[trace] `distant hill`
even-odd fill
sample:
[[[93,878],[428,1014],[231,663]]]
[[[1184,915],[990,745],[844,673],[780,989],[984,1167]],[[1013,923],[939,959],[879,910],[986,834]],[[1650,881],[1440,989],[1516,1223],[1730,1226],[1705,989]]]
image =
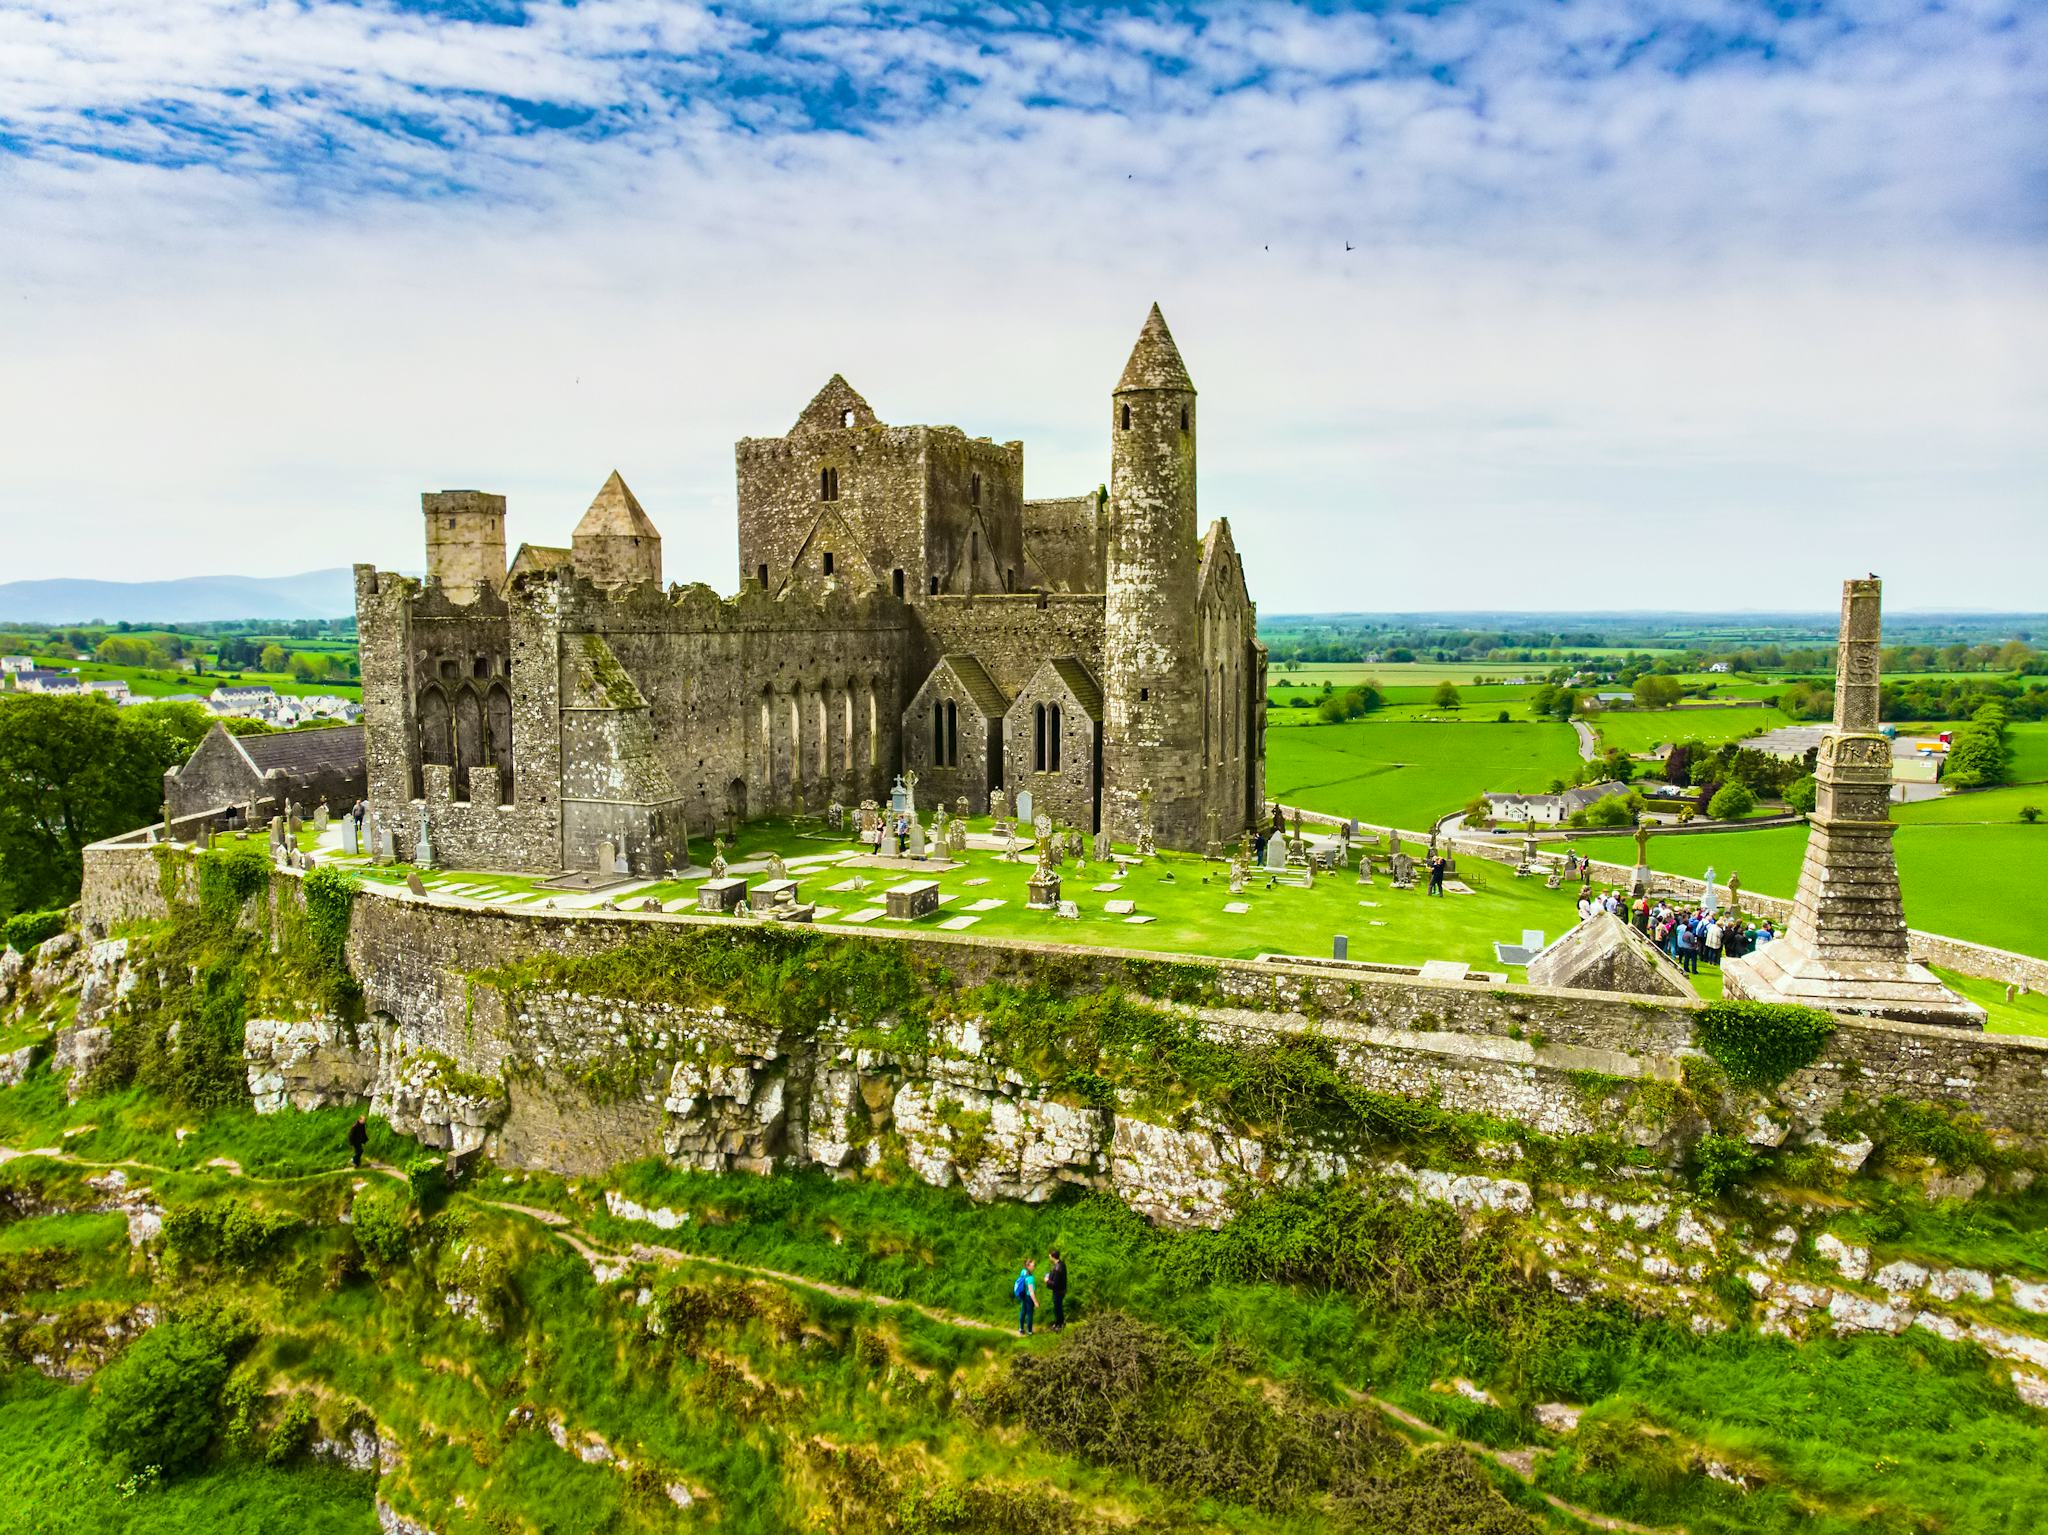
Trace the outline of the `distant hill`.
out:
[[[0,622],[87,623],[97,620],[146,624],[263,619],[319,619],[348,617],[354,613],[354,582],[349,568],[339,567],[283,577],[205,576],[163,581],[124,582],[82,579],[46,579],[0,583]]]

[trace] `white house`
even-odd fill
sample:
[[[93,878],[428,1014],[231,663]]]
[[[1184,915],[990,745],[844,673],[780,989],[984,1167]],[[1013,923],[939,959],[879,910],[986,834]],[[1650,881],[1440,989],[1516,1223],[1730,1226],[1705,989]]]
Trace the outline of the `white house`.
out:
[[[80,694],[85,689],[77,673],[58,670],[33,668],[27,671],[14,674],[15,684],[19,691],[46,694]]]
[[[111,679],[109,680],[96,680],[86,683],[87,691],[108,696],[117,703],[127,703],[131,697],[131,688],[125,680]]]
[[[1526,821],[1539,825],[1561,825],[1576,811],[1603,799],[1628,793],[1627,786],[1617,781],[1607,781],[1571,788],[1559,794],[1488,793],[1486,797],[1491,818],[1498,822],[1519,824]]]
[[[28,672],[34,668],[33,660],[30,656],[16,655],[0,656],[0,675],[10,675]]]

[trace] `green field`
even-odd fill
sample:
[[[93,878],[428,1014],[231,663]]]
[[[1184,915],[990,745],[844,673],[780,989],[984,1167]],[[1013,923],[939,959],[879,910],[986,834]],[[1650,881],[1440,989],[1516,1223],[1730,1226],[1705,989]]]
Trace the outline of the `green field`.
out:
[[[1568,778],[1579,762],[1574,731],[1564,723],[1422,723],[1372,716],[1357,721],[1269,732],[1268,743],[1267,796],[1316,811],[1355,817],[1368,823],[1426,829],[1440,817],[1460,809],[1476,795],[1493,790],[1543,791],[1553,779]]]
[[[1499,680],[1522,678],[1539,684],[1555,663],[1531,662],[1436,663],[1432,662],[1303,662],[1291,670],[1279,662],[1268,666],[1268,686],[1305,685],[1319,689],[1325,679],[1338,687],[1372,679],[1385,686],[1419,685],[1430,686],[1448,680],[1462,687],[1481,677]]]
[[[1714,746],[1796,722],[1780,709],[1760,705],[1729,707],[1706,705],[1644,711],[1607,711],[1589,718],[1603,745],[1633,755],[1650,751],[1654,747],[1696,739]]]
[[[1264,952],[1328,955],[1333,934],[1348,936],[1350,958],[1415,965],[1432,959],[1461,960],[1480,968],[1499,969],[1491,944],[1537,927],[1554,937],[1576,922],[1575,890],[1546,890],[1540,881],[1518,880],[1505,867],[1469,859],[1459,872],[1475,893],[1431,898],[1416,890],[1394,891],[1382,873],[1371,887],[1360,887],[1352,870],[1318,879],[1312,889],[1268,885],[1262,872],[1240,896],[1229,894],[1225,864],[1168,851],[1133,867],[1117,891],[1097,891],[1093,886],[1116,882],[1112,868],[1091,859],[1085,870],[1066,864],[1062,894],[1083,911],[1075,920],[1025,907],[1034,854],[1009,863],[993,852],[969,851],[957,869],[927,873],[822,866],[792,868],[806,899],[834,912],[819,919],[827,927],[877,901],[888,886],[913,878],[936,878],[946,899],[936,915],[911,922],[877,921],[871,930],[930,929],[963,915],[976,919],[965,932],[973,938],[1020,938],[1246,959]],[[847,850],[847,839],[775,820],[749,824],[725,855],[735,864],[778,851],[786,857]],[[520,893],[527,907],[547,897],[528,876],[422,871],[430,889],[479,888]],[[622,903],[629,908],[644,899],[693,901],[698,877],[634,889]],[[1132,923],[1104,909],[1111,900],[1129,900],[1150,923]],[[379,883],[402,883],[406,868],[391,865],[365,873]],[[856,876],[869,882],[863,892],[835,892],[831,887]],[[967,909],[982,899],[1002,903],[982,913]],[[1229,903],[1244,903],[1247,913],[1227,913]],[[699,844],[696,857],[706,863],[710,852]],[[349,861],[336,855],[326,860],[347,868]]]
[[[2036,783],[2048,780],[2048,721],[2013,723],[2007,729],[2007,742],[2013,753],[2008,771],[2010,780],[2016,783]]]
[[[2048,911],[2040,898],[2048,883],[2048,824],[1961,824],[1906,820],[1907,813],[1948,809],[1944,801],[1902,808],[1895,846],[1907,921],[1915,928],[2048,958]],[[1782,826],[1747,831],[1651,838],[1650,865],[1661,871],[1699,879],[1712,866],[1719,881],[1738,871],[1746,888],[1789,899],[1795,891],[1808,836],[1805,826]],[[1634,862],[1633,846],[1626,837],[1581,837],[1574,844],[1590,857],[1621,863]]]
[[[359,700],[361,688],[356,681],[341,679],[298,680],[285,673],[265,673],[252,669],[231,673],[232,679],[212,673],[194,674],[167,669],[112,665],[95,661],[82,662],[50,657],[36,657],[37,666],[78,672],[85,681],[126,680],[133,694],[140,697],[161,697],[185,694],[206,695],[223,682],[233,686],[269,685],[279,694],[335,696]],[[299,649],[315,648],[302,644]]]

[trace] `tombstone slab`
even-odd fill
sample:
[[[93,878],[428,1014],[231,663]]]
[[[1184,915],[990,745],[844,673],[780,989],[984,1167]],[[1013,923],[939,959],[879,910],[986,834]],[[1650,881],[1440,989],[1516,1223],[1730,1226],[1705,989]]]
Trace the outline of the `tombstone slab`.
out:
[[[697,902],[699,911],[717,913],[732,912],[744,903],[747,893],[746,879],[730,876],[703,881],[697,888]]]
[[[887,915],[893,919],[910,920],[935,913],[940,906],[940,886],[936,880],[907,881],[885,891]]]

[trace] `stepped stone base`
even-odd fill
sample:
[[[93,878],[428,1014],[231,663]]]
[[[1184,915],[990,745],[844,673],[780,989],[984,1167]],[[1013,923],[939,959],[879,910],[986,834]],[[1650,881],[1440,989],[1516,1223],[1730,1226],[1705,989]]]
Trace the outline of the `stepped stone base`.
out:
[[[1544,948],[1528,962],[1528,979],[1533,985],[1645,995],[1694,996],[1694,989],[1679,967],[1644,937],[1611,913],[1600,910]]]
[[[1987,1019],[1982,1008],[1946,988],[1924,965],[1891,959],[1859,961],[1809,956],[1781,939],[1755,952],[1723,963],[1724,995],[1731,999],[1794,1003],[1829,1010],[1914,1023],[1981,1031]]]

